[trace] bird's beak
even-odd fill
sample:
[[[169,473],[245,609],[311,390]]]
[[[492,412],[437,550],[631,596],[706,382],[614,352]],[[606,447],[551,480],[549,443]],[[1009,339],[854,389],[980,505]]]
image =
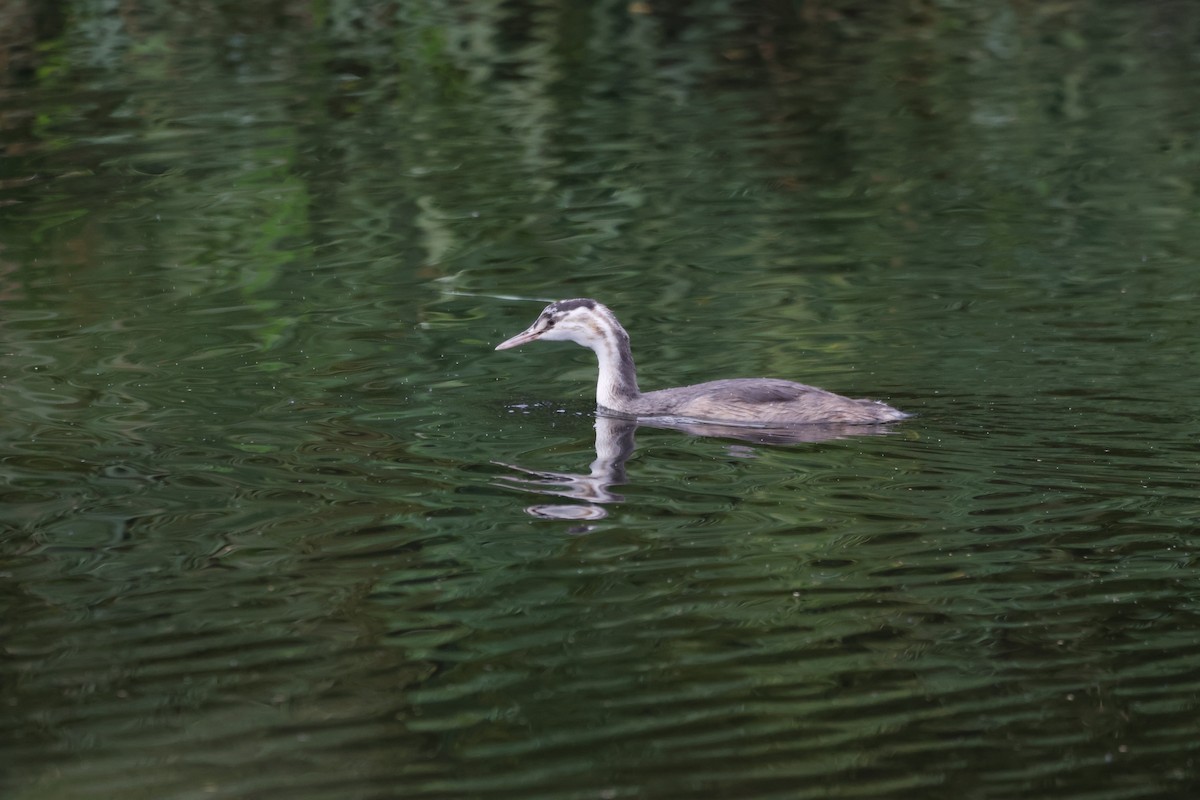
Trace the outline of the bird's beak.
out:
[[[541,332],[535,331],[532,327],[506,340],[495,347],[497,351],[513,348],[536,340],[541,337]]]

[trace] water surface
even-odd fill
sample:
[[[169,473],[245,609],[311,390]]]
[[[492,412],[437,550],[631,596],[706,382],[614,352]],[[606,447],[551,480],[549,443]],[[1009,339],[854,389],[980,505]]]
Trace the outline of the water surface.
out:
[[[406,4],[397,11],[295,2],[254,9],[23,3],[4,13],[9,68],[0,92],[0,587],[0,786],[11,798],[191,798],[1180,797],[1197,784],[1200,582],[1197,558],[1197,269],[1195,13],[1088,1],[1042,7],[701,4]],[[891,432],[779,445],[643,427],[597,442],[592,354],[563,343],[492,352],[552,298],[599,297],[630,329],[645,390],[720,377],[772,375],[884,400],[917,415]]]

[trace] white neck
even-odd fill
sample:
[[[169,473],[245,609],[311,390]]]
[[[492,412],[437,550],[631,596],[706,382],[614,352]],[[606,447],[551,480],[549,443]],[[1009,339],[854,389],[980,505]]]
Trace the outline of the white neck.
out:
[[[597,405],[617,411],[627,411],[631,401],[637,398],[640,394],[636,378],[636,372],[630,348],[628,335],[609,311],[607,315],[609,323],[603,331],[595,331],[596,335],[590,338],[585,344],[596,353],[599,369],[597,388]]]
[[[628,358],[623,359],[617,343],[606,339],[593,348],[598,358],[599,370],[596,399],[599,406],[619,411],[624,410],[625,401],[639,394],[635,375],[632,368],[632,360]]]

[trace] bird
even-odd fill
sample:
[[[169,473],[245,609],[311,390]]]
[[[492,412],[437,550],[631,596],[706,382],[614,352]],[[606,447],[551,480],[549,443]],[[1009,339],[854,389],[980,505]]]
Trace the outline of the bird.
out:
[[[551,302],[527,329],[498,344],[494,350],[507,350],[535,341],[571,341],[595,351],[599,368],[596,397],[599,412],[634,418],[661,418],[739,427],[786,427],[802,425],[876,424],[902,420],[912,416],[877,400],[848,398],[819,388],[781,379],[763,378],[726,379],[642,393],[639,388],[628,333],[608,307],[592,298],[577,298]]]

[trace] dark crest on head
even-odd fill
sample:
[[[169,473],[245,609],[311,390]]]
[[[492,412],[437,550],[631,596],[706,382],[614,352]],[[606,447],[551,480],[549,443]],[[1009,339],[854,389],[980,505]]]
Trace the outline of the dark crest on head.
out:
[[[594,309],[596,304],[595,300],[585,298],[557,301],[552,303],[548,310],[554,313],[565,313],[580,307]]]

